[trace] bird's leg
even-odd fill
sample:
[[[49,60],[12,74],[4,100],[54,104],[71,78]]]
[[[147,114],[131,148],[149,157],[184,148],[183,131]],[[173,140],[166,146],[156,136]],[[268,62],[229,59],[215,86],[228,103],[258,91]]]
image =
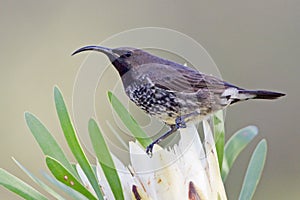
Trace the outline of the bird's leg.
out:
[[[185,119],[191,116],[195,115],[199,115],[199,113],[195,111],[195,112],[190,113],[186,115],[180,116],[175,119],[175,124],[170,126],[171,129],[160,137],[153,142],[149,145],[148,145],[146,149],[146,153],[151,157],[152,156],[152,152],[154,145],[159,143],[170,135],[176,131],[180,128],[186,128],[186,124]]]
[[[178,127],[175,125],[171,125],[170,127],[171,129],[160,137],[154,141],[149,145],[148,145],[146,149],[146,153],[151,157],[152,157],[152,151],[155,144],[159,144],[159,143],[170,135],[178,130]]]

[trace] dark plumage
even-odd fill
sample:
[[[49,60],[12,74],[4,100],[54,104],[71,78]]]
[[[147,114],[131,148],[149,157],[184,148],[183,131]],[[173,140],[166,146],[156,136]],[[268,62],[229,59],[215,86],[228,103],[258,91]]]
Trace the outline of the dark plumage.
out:
[[[133,102],[147,113],[160,119],[172,128],[168,132],[148,146],[147,153],[151,155],[152,151],[153,145],[158,143],[179,128],[185,128],[188,121],[201,121],[207,116],[234,103],[251,99],[274,99],[286,95],[281,93],[261,90],[246,90],[228,83],[213,76],[204,74],[198,71],[182,65],[153,55],[140,49],[125,47],[112,49],[99,46],[86,46],[75,51],[72,55],[76,54],[83,51],[96,51],[104,53],[110,60],[113,65],[117,70],[122,80],[125,91],[129,98]]]

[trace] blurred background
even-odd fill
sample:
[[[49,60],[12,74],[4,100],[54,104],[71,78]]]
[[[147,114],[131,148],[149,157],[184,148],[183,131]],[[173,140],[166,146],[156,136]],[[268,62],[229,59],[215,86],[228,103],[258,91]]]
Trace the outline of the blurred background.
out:
[[[249,88],[271,89],[287,93],[287,97],[272,102],[256,101],[236,105],[227,109],[226,122],[227,137],[239,129],[252,124],[258,126],[260,135],[242,154],[235,164],[226,184],[229,199],[237,199],[249,158],[259,139],[266,138],[268,143],[268,154],[263,176],[253,199],[295,199],[300,196],[300,162],[299,149],[300,135],[298,125],[300,117],[299,111],[300,93],[299,84],[300,64],[300,2],[295,0],[235,1],[217,1],[209,2],[196,0],[192,1],[167,0],[161,1],[91,1],[79,3],[72,1],[29,1],[0,0],[0,82],[1,93],[0,104],[1,111],[0,118],[1,123],[0,132],[0,167],[5,169],[33,185],[10,158],[15,158],[39,177],[40,169],[45,170],[44,158],[38,146],[25,124],[23,114],[25,110],[35,114],[49,129],[71,157],[60,128],[53,101],[53,86],[58,85],[62,91],[69,108],[71,111],[73,86],[78,70],[86,55],[71,57],[70,54],[79,47],[89,44],[97,44],[114,34],[133,28],[153,26],[173,29],[188,35],[204,46],[218,66],[223,78],[232,83]],[[1,187],[0,192],[0,199],[20,199]]]

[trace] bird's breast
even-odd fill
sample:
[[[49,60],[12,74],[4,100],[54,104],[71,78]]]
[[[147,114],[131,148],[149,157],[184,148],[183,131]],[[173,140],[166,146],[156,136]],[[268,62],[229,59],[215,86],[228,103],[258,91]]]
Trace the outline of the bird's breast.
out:
[[[134,82],[125,89],[126,93],[132,102],[133,102],[147,113],[153,116],[160,118],[164,121],[168,118],[175,118],[178,114],[178,103],[175,94],[171,92],[157,87],[150,82],[144,83],[138,82]]]

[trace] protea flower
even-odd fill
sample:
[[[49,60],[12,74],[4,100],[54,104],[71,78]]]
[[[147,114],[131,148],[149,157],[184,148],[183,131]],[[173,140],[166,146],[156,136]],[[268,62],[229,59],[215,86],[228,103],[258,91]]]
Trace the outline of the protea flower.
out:
[[[137,142],[130,142],[129,146],[131,165],[127,167],[122,164],[116,157],[112,157],[118,171],[125,199],[169,199],[192,200],[196,199],[207,200],[221,199],[223,200],[227,199],[219,168],[217,154],[211,129],[207,121],[203,121],[203,127],[205,138],[204,144],[200,141],[200,137],[194,124],[190,124],[187,128],[180,130],[181,139],[178,144],[172,148],[164,149],[157,145],[155,147],[152,159],[147,155],[143,147]],[[101,167],[98,163],[97,166],[97,175],[99,183],[103,191],[104,195],[107,199],[114,199],[113,194],[107,182]],[[83,172],[79,166],[78,171],[82,181],[91,192],[95,193]]]

